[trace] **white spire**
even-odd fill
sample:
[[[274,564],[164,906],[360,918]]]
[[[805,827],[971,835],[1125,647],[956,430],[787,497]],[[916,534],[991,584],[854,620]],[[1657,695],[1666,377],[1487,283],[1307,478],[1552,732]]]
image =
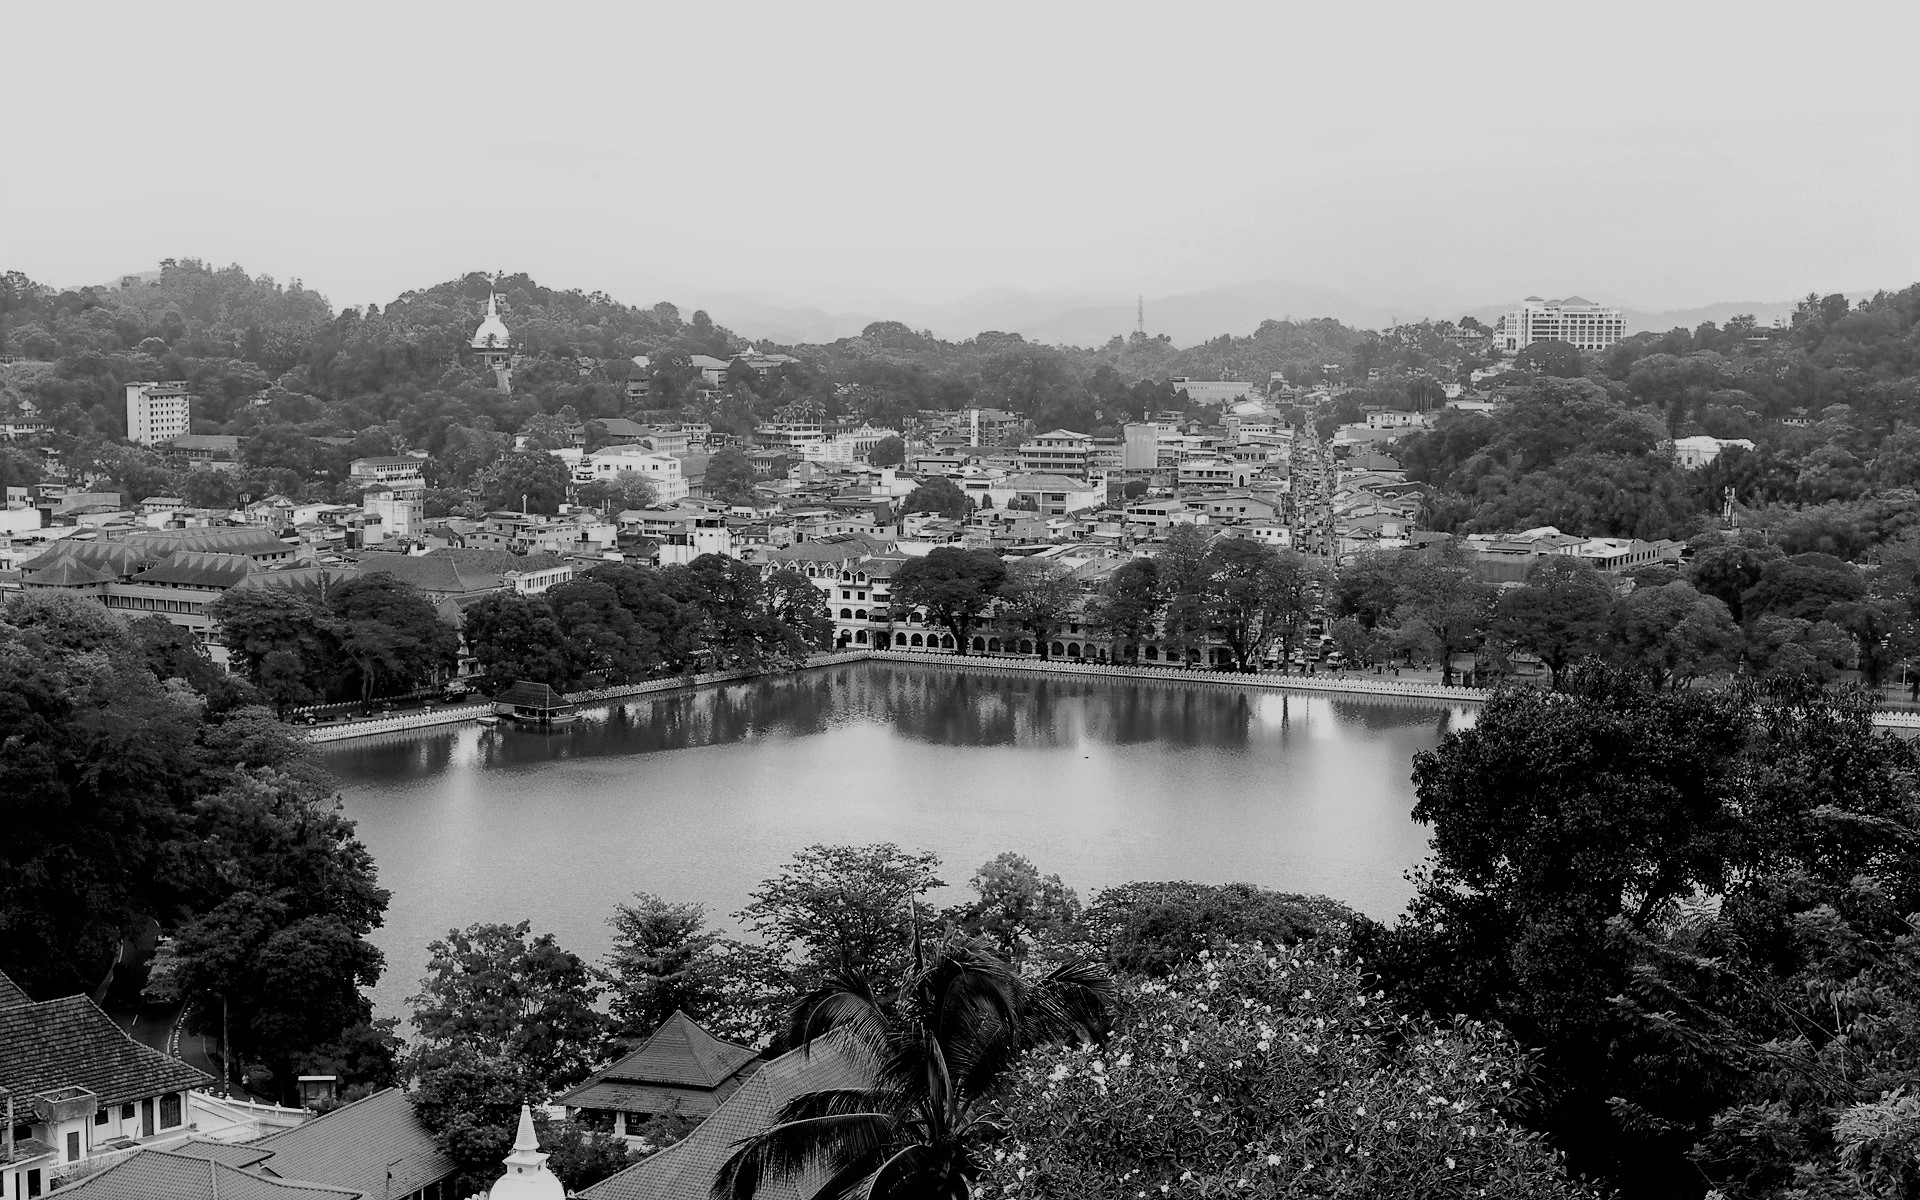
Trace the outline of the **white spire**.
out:
[[[507,1170],[488,1192],[488,1200],[565,1200],[565,1188],[546,1166],[549,1155],[540,1151],[537,1134],[529,1106],[523,1104],[513,1151],[503,1160]]]

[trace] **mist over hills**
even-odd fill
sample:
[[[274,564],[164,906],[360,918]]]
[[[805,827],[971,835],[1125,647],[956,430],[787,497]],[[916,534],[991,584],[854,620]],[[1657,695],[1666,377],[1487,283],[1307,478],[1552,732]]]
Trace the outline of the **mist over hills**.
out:
[[[1135,299],[1101,294],[997,288],[976,292],[946,304],[931,305],[871,296],[858,306],[834,308],[806,305],[772,293],[705,292],[680,288],[674,302],[706,308],[718,322],[749,338],[789,344],[822,343],[856,335],[874,321],[897,321],[950,340],[963,340],[988,330],[1016,333],[1040,343],[1093,346],[1132,332],[1137,321]],[[1469,315],[1490,324],[1522,298],[1486,303],[1445,296],[1408,297],[1386,304],[1316,284],[1277,280],[1262,280],[1145,298],[1145,323],[1148,334],[1169,336],[1175,345],[1188,346],[1225,334],[1248,336],[1265,320],[1334,317],[1355,328],[1384,328],[1425,318],[1455,320]],[[1576,293],[1623,307],[1628,332],[1692,329],[1704,322],[1723,324],[1735,315],[1751,314],[1763,325],[1791,314],[1798,299],[1725,301],[1684,309],[1650,309],[1587,292]],[[1848,293],[1854,299],[1872,293]]]

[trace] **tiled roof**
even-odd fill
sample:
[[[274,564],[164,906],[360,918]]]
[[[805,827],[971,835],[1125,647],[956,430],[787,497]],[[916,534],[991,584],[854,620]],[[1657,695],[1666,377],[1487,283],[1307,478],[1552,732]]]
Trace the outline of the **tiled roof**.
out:
[[[177,551],[246,555],[256,557],[289,553],[292,548],[271,531],[259,526],[230,526],[135,533],[126,538],[127,544],[135,546],[153,558],[161,558]]]
[[[93,1091],[102,1105],[120,1104],[175,1091],[206,1086],[212,1078],[180,1061],[134,1041],[85,995],[0,1009],[0,1085],[20,1096],[73,1085]]]
[[[13,981],[4,972],[0,972],[0,1010],[31,1003],[30,997]]]
[[[131,582],[221,588],[231,588],[246,579],[253,569],[253,560],[243,554],[208,553],[180,550],[135,576]]]
[[[360,1191],[370,1196],[406,1196],[454,1173],[459,1168],[436,1145],[403,1091],[390,1087],[289,1130],[260,1139],[252,1146],[271,1155],[262,1168],[276,1176]]]
[[[61,558],[68,558],[108,572],[119,578],[130,575],[148,560],[162,556],[147,552],[144,548],[123,542],[107,542],[64,540],[52,546],[40,555],[22,564],[24,570],[31,572],[53,564]]]
[[[442,548],[420,556],[381,551],[368,551],[355,562],[360,569],[390,574],[424,591],[443,594],[493,591],[503,587],[505,573],[545,570],[563,564],[561,556],[543,553],[520,555],[498,550]]]
[[[96,1174],[58,1190],[61,1197],[82,1200],[296,1200],[381,1200],[378,1194],[272,1178],[194,1156],[147,1149]]]
[[[588,1079],[576,1093],[601,1083],[652,1084],[703,1090],[714,1090],[760,1058],[757,1051],[715,1038],[678,1009],[638,1048]],[[585,1107],[570,1097],[561,1102]]]
[[[569,705],[564,696],[546,684],[522,680],[516,682],[495,697],[496,703],[544,710],[564,708]]]
[[[871,1081],[871,1073],[833,1039],[819,1039],[809,1048],[798,1049],[774,1059],[744,1083],[709,1119],[678,1143],[581,1192],[582,1200],[707,1200],[717,1172],[740,1141],[769,1127],[780,1109],[798,1095],[819,1090],[864,1087]],[[761,1187],[755,1200],[797,1200],[810,1195],[824,1182],[824,1172],[815,1171],[801,1177],[797,1182],[771,1181]]]
[[[221,1163],[235,1167],[245,1168],[261,1162],[271,1156],[273,1151],[261,1148],[258,1144],[245,1144],[196,1139],[191,1139],[186,1142],[169,1148],[169,1153]]]
[[[74,587],[95,585],[116,580],[118,576],[96,567],[77,561],[73,557],[63,554],[44,566],[31,571],[23,581],[38,586],[61,587]]]

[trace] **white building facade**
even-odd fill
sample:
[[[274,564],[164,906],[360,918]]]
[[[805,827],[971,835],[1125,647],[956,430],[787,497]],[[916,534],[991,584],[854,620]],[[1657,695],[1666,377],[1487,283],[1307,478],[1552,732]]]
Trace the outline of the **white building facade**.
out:
[[[1562,340],[1583,351],[1604,350],[1624,338],[1624,316],[1619,308],[1602,306],[1576,295],[1562,300],[1547,300],[1530,295],[1520,305],[1500,318],[1495,327],[1494,344],[1505,351],[1519,351],[1540,340]]]
[[[161,444],[191,432],[191,397],[184,382],[148,382],[129,382],[126,387],[127,435],[129,440],[142,445]]]

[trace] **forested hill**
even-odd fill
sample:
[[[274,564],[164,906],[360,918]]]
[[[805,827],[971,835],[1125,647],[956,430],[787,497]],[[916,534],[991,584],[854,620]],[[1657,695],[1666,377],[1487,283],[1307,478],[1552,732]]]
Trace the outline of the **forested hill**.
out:
[[[1295,383],[1360,383],[1333,403],[1291,416],[1332,425],[1360,419],[1364,405],[1425,409],[1493,363],[1478,321],[1439,322],[1362,332],[1330,319],[1264,322],[1250,337],[1223,336],[1185,349],[1141,334],[1095,348],[1049,347],[995,331],[954,342],[886,320],[830,344],[757,347],[794,358],[763,376],[737,365],[719,388],[700,388],[694,355],[725,358],[749,344],[703,312],[627,306],[603,294],[552,290],[521,274],[498,282],[517,355],[511,395],[503,395],[468,344],[484,312],[491,281],[478,272],[368,308],[335,312],[317,292],[228,268],[169,259],[158,272],[115,287],[54,292],[16,273],[0,281],[0,351],[19,360],[0,368],[0,420],[32,406],[50,425],[52,447],[69,467],[97,468],[133,499],[182,485],[155,453],[125,446],[124,383],[175,378],[192,384],[195,432],[246,435],[247,490],[333,497],[353,456],[424,449],[450,504],[534,416],[702,420],[736,434],[802,401],[823,415],[901,427],[917,409],[1006,408],[1034,426],[1112,435],[1124,421],[1184,405],[1170,379],[1238,379],[1260,389],[1274,372]],[[1631,337],[1597,355],[1546,342],[1501,365],[1515,370],[1476,385],[1510,401],[1493,414],[1443,413],[1432,431],[1403,438],[1394,451],[1434,494],[1424,521],[1434,529],[1499,530],[1554,523],[1592,535],[1689,537],[1714,517],[1728,486],[1766,528],[1806,528],[1818,548],[1853,556],[1920,519],[1920,285],[1853,303],[1843,295],[1807,296],[1785,330],[1744,319]],[[1753,441],[1753,451],[1728,450],[1706,471],[1679,471],[1664,442],[1699,434]],[[0,483],[33,482],[37,459],[18,449],[0,451]],[[636,405],[626,385],[644,369],[651,394]]]

